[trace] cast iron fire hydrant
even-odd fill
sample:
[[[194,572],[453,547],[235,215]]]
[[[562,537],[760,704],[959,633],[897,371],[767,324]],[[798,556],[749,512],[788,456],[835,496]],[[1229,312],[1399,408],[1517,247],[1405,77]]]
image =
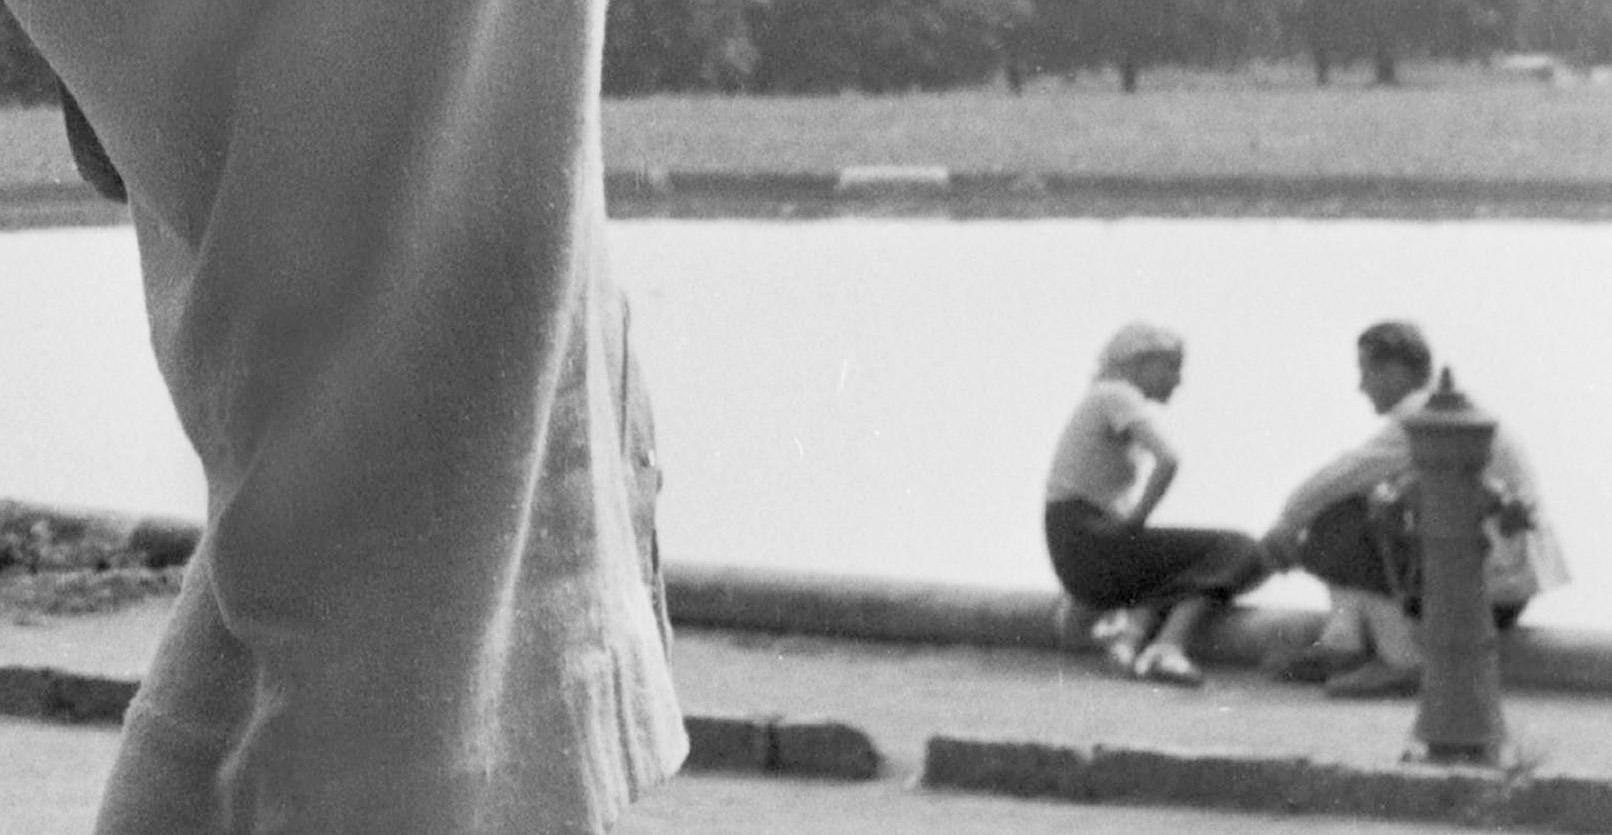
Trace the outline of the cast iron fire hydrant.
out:
[[[1497,424],[1477,410],[1454,387],[1448,367],[1441,374],[1438,389],[1421,411],[1404,419],[1420,486],[1418,515],[1422,565],[1422,640],[1425,657],[1421,697],[1409,759],[1438,763],[1500,765],[1506,740],[1502,712],[1498,636],[1485,589],[1484,566],[1489,546],[1481,526],[1494,501],[1481,480]]]

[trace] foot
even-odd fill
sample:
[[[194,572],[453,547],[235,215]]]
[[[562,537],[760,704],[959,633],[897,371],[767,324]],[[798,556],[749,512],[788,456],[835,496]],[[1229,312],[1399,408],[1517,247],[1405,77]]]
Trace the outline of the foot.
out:
[[[1102,648],[1109,663],[1119,670],[1129,674],[1147,638],[1143,628],[1125,609],[1118,609],[1107,613],[1094,624],[1091,631],[1092,639]]]
[[[1365,699],[1396,698],[1414,696],[1419,692],[1421,683],[1421,669],[1414,667],[1395,667],[1378,660],[1373,660],[1352,671],[1331,676],[1325,681],[1325,692],[1329,697],[1345,699]]]
[[[1200,687],[1204,682],[1204,676],[1201,670],[1188,659],[1181,648],[1172,644],[1154,643],[1141,652],[1137,657],[1133,668],[1134,674],[1139,678],[1182,687]]]
[[[1267,658],[1263,666],[1268,675],[1278,681],[1314,684],[1320,684],[1335,676],[1357,669],[1371,660],[1371,656],[1363,650],[1348,651],[1314,642],[1297,651],[1278,651]]]

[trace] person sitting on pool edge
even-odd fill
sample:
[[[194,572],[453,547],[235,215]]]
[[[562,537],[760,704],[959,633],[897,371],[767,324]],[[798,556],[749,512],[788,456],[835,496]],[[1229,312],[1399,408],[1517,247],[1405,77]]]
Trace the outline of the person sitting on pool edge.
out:
[[[1292,656],[1275,658],[1269,666],[1279,679],[1325,683],[1327,694],[1345,699],[1412,695],[1419,690],[1422,658],[1414,631],[1420,600],[1406,592],[1386,568],[1382,524],[1371,519],[1371,493],[1403,484],[1413,471],[1409,439],[1401,420],[1421,410],[1431,395],[1432,354],[1419,328],[1409,322],[1387,321],[1369,326],[1356,340],[1361,390],[1385,422],[1362,446],[1345,451],[1295,488],[1263,543],[1280,563],[1304,567],[1328,585],[1331,609],[1317,642]],[[1496,433],[1484,478],[1524,512],[1489,519],[1484,523],[1491,550],[1486,565],[1486,584],[1497,627],[1510,628],[1534,595],[1569,579],[1554,535],[1540,508],[1534,475],[1521,448],[1502,426]]]
[[[1249,536],[1231,531],[1147,527],[1147,519],[1168,491],[1178,468],[1178,453],[1159,427],[1156,411],[1180,384],[1184,342],[1170,330],[1135,322],[1119,330],[1100,355],[1099,372],[1062,432],[1047,479],[1044,524],[1050,558],[1061,585],[1074,600],[1095,610],[1108,611],[1095,634],[1116,666],[1137,677],[1184,686],[1201,686],[1204,674],[1186,655],[1193,636],[1206,615],[1262,581],[1268,574],[1261,546]],[[1152,466],[1137,497],[1138,457],[1152,458]]]

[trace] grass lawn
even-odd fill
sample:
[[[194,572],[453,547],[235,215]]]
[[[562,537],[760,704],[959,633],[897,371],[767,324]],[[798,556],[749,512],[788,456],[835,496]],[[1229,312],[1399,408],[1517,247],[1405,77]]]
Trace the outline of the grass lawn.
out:
[[[1315,88],[1299,67],[1245,70],[1231,75],[1161,70],[1144,76],[1140,94],[1119,94],[1112,79],[1087,75],[1071,83],[1045,79],[1020,98],[998,89],[880,97],[852,95],[800,98],[653,97],[605,102],[605,156],[610,169],[660,167],[675,170],[826,171],[859,164],[943,165],[963,170],[1175,175],[1234,174],[1296,177],[1357,174],[1460,179],[1612,181],[1612,85],[1553,86],[1521,77],[1475,69],[1421,66],[1404,69],[1405,84],[1393,90],[1368,86],[1359,75],[1346,75],[1329,88]],[[56,111],[38,108],[0,111],[0,184],[76,179]]]
[[[797,99],[659,97],[608,103],[604,152],[612,168],[638,167],[821,170],[856,164],[934,164],[969,170],[1171,175],[1231,174],[1292,176],[1364,174],[1459,179],[1612,180],[1612,86],[1557,87],[1513,77],[1427,68],[1407,71],[1407,84],[1397,89],[1375,88],[1350,78],[1323,90],[1292,76],[1268,81],[1251,72],[1228,77],[1156,73],[1136,96],[1119,94],[1110,78],[1043,84],[1021,98],[996,90],[884,97],[850,96]]]

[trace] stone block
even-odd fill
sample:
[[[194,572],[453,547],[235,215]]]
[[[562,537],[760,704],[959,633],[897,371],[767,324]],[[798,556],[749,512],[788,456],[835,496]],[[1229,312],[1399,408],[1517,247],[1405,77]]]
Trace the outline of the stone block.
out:
[[[1467,826],[1538,826],[1569,832],[1608,831],[1605,821],[1612,821],[1612,784],[1567,778],[1536,782],[1521,796],[1512,774],[1495,769],[1400,764],[1377,769],[1314,762],[1305,757],[1268,757],[1238,752],[1182,751],[1099,745],[1089,750],[1018,742],[995,742],[936,737],[928,741],[922,781],[926,787],[960,789],[1023,797],[1058,798],[1077,801],[1235,809],[1254,812],[1332,815],[1446,823]]]
[[[1140,803],[1223,807],[1248,810],[1281,811],[1290,810],[1310,766],[1304,758],[1265,757],[1233,752],[1181,752],[1098,745],[1093,749],[1088,784],[1097,798]]]
[[[1552,831],[1578,833],[1601,833],[1612,831],[1612,784],[1606,780],[1569,776],[1540,777],[1519,785],[1511,799],[1504,824]]]
[[[848,167],[841,170],[835,191],[842,194],[871,195],[894,193],[945,193],[951,186],[951,174],[948,168],[940,166],[869,165]]]
[[[690,716],[685,718],[685,726],[690,739],[690,751],[686,764],[688,769],[760,772],[767,770],[773,760],[772,726],[776,718],[770,716],[756,717],[712,717]]]
[[[52,716],[76,723],[120,723],[138,687],[138,683],[68,674],[57,674],[52,681]]]
[[[0,714],[29,718],[39,718],[48,715],[51,700],[51,675],[48,669],[11,666],[0,668]]]
[[[818,776],[854,780],[872,779],[877,776],[882,758],[868,735],[859,729],[839,722],[786,720],[777,722],[772,728],[774,757],[770,770],[796,775]]]
[[[1476,824],[1491,820],[1505,801],[1507,782],[1503,773],[1486,769],[1398,765],[1373,768],[1334,766],[1313,766],[1305,777],[1310,807],[1296,810],[1321,814],[1373,817],[1397,820],[1436,821],[1459,824]]]
[[[1035,743],[978,741],[934,736],[927,743],[922,783],[929,788],[950,788],[1003,794],[1021,797],[1042,797],[1076,800],[1093,799],[1088,785],[1089,757],[1079,748],[1049,746]]]

